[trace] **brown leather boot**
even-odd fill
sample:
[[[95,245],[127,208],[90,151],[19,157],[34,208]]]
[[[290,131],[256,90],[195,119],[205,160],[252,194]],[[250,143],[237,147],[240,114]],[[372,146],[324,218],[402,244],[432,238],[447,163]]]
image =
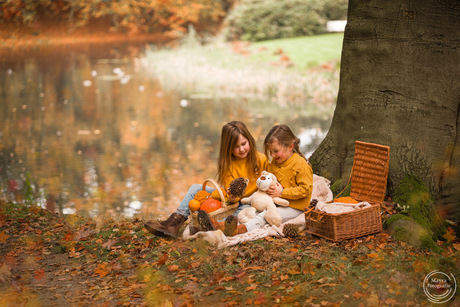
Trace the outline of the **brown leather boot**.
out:
[[[215,221],[213,221],[207,212],[202,210],[199,210],[197,214],[197,218],[199,227],[201,231],[212,231],[217,229]]]
[[[169,216],[167,220],[162,222],[156,222],[150,221],[145,223],[144,227],[151,233],[157,236],[164,237],[176,238],[179,231],[182,226],[187,219],[180,214],[174,213]]]

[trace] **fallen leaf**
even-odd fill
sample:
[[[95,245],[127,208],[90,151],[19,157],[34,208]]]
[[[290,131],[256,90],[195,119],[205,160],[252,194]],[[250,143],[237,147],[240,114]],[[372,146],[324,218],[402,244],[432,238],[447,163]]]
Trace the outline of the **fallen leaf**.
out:
[[[96,270],[95,269],[94,273],[100,275],[98,276],[103,277],[109,274],[109,273],[106,267],[107,265],[107,263],[102,263],[104,264],[100,264]]]
[[[247,267],[246,270],[263,270],[263,266],[253,266],[251,267]]]
[[[110,250],[112,246],[116,244],[119,241],[115,240],[110,240],[108,241],[101,246],[104,248],[108,248],[106,249]]]
[[[195,262],[191,264],[191,267],[194,268],[198,268],[201,264],[197,262]]]
[[[424,267],[423,262],[422,262],[419,260],[415,260],[413,264],[413,265],[415,272],[420,273],[420,272],[424,272]]]
[[[1,233],[0,231],[0,242],[6,242],[6,240],[10,237],[4,232],[6,231],[2,231]]]
[[[295,268],[291,268],[288,272],[289,274],[294,275],[295,275],[302,273]]]
[[[389,298],[385,300],[385,303],[389,305],[393,305],[398,304],[398,301],[392,298]]]
[[[257,287],[257,285],[256,284],[252,284],[252,285],[246,288],[245,291],[251,291],[256,289]]]
[[[91,235],[95,233],[95,230],[93,229],[88,229],[80,231],[79,230],[76,234],[75,232],[75,240],[80,241],[84,241],[88,240]]]
[[[64,237],[64,241],[73,241],[74,239],[74,234],[69,232],[70,233],[67,233]]]
[[[44,269],[40,269],[36,271],[35,272],[34,278],[37,280],[41,280],[45,275],[45,273]]]
[[[158,265],[160,265],[164,264],[167,260],[168,258],[168,254],[164,253],[162,255],[157,262]]]
[[[180,270],[178,269],[180,268],[176,265],[170,265],[172,266],[168,266],[168,271],[173,272]]]
[[[357,300],[361,298],[366,296],[363,292],[357,291],[351,296],[353,296],[355,300]]]
[[[453,228],[452,227],[448,227],[447,231],[446,232],[443,236],[447,241],[448,242],[450,242],[456,239],[455,232]]]

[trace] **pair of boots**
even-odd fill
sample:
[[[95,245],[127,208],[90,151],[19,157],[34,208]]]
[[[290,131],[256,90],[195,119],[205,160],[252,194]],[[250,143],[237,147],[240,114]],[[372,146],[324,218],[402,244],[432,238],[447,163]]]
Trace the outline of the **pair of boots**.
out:
[[[174,213],[169,216],[167,220],[160,222],[149,221],[143,225],[149,232],[157,236],[162,237],[176,238],[181,227],[187,219],[183,216],[177,213]]]
[[[227,236],[232,236],[243,233],[247,233],[247,227],[243,224],[239,224],[236,216],[232,215],[228,216],[224,222],[220,222],[212,219],[206,211],[200,210],[197,215],[198,223],[202,231],[211,231],[220,229]]]

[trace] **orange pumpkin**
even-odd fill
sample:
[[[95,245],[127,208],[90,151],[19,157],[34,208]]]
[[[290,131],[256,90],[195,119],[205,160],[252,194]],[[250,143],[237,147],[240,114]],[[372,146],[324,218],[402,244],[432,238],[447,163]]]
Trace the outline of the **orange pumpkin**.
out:
[[[200,209],[205,211],[208,213],[210,213],[219,209],[222,207],[222,203],[219,201],[213,198],[209,198],[203,202]]]
[[[352,198],[347,196],[348,197],[341,197],[334,199],[334,202],[348,203],[353,204],[359,203],[358,201]]]
[[[195,194],[194,199],[198,200],[200,203],[201,204],[207,199],[209,198],[211,194],[208,192],[204,190],[200,190]]]
[[[189,204],[189,209],[193,212],[194,212],[199,210],[201,206],[200,201],[196,200],[197,199],[193,199],[189,201],[188,206]]]

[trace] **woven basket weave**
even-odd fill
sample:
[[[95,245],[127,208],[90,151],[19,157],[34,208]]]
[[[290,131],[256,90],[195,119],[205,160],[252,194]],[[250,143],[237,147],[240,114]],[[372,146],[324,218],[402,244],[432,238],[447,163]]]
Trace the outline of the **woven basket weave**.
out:
[[[239,205],[239,201],[234,204],[228,204],[225,200],[224,194],[223,193],[220,187],[215,180],[211,179],[206,179],[203,184],[202,189],[203,190],[205,190],[208,183],[211,183],[217,190],[219,194],[221,200],[222,206],[223,207],[219,209],[210,213],[209,212],[210,217],[217,221],[225,219],[225,218],[234,213],[237,209]],[[197,211],[195,212],[191,212],[191,216],[192,222],[194,225],[198,225],[198,222],[197,217],[198,213]]]
[[[311,209],[305,212],[307,231],[318,236],[335,241],[354,238],[382,231],[382,225],[380,209],[380,204],[383,200],[386,192],[389,163],[389,147],[381,145],[356,141],[355,146],[355,153],[351,176],[351,186],[350,197],[360,201],[368,201],[372,206],[361,210],[337,214],[331,214]]]

